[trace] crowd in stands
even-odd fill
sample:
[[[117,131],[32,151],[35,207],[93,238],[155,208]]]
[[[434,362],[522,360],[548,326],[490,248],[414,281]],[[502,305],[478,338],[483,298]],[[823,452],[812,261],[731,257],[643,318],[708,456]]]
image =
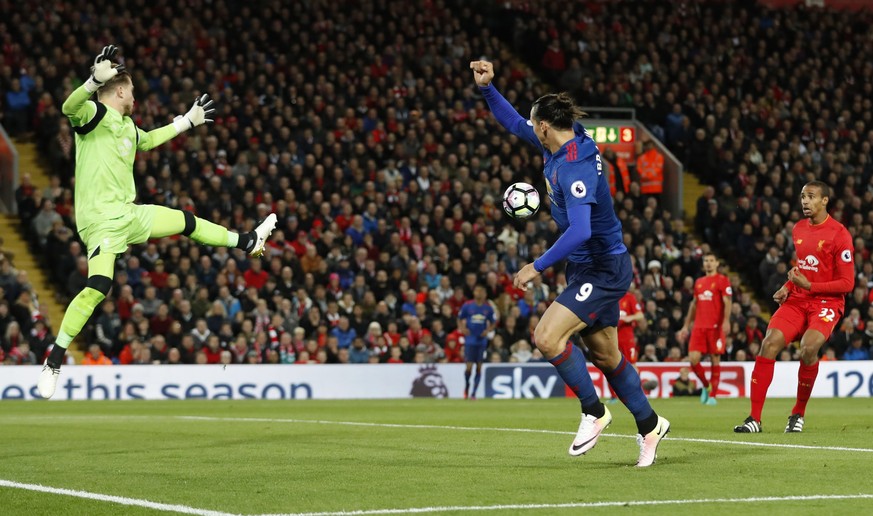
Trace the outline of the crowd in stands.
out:
[[[767,321],[752,293],[762,299],[791,258],[790,224],[798,219],[796,192],[809,175],[823,177],[836,187],[834,212],[857,237],[859,286],[847,302],[847,316],[828,353],[838,359],[868,350],[873,334],[873,311],[870,306],[873,187],[871,181],[871,60],[855,18],[827,12],[815,25],[806,11],[774,12],[718,4],[490,2],[480,12],[475,2],[378,0],[289,3],[273,0],[253,6],[220,0],[197,7],[158,1],[147,3],[73,0],[33,6],[0,0],[4,12],[0,87],[4,127],[14,134],[33,133],[56,175],[48,189],[34,188],[24,170],[16,196],[22,225],[66,301],[77,293],[87,279],[87,255],[76,235],[73,199],[75,141],[58,106],[85,78],[94,54],[105,44],[117,44],[137,89],[136,123],[145,130],[167,124],[203,91],[216,99],[215,124],[200,127],[138,157],[134,169],[139,201],[184,209],[232,229],[246,232],[271,211],[280,218],[264,258],[251,258],[240,251],[200,246],[182,237],[150,241],[119,256],[112,292],[88,325],[85,363],[404,363],[464,360],[455,315],[482,281],[500,317],[488,354],[489,361],[539,361],[532,330],[547,306],[567,285],[561,267],[548,270],[526,293],[512,287],[511,276],[555,241],[559,233],[546,208],[528,222],[512,221],[500,208],[502,190],[513,181],[528,181],[543,190],[541,155],[499,128],[474,86],[467,62],[482,55],[496,62],[496,86],[522,114],[542,92],[570,89],[585,105],[636,106],[638,117],[712,188],[700,202],[693,229],[642,192],[632,163],[630,186],[616,191],[616,207],[635,266],[635,287],[648,322],[638,333],[642,361],[680,360],[686,351],[676,339],[704,253],[713,247],[733,265],[734,310],[725,359],[753,360]],[[5,363],[40,363],[60,321],[46,321],[23,276],[6,255],[0,261],[0,349]],[[511,20],[513,31],[493,26],[494,20]],[[540,74],[536,75],[512,56],[521,56]]]

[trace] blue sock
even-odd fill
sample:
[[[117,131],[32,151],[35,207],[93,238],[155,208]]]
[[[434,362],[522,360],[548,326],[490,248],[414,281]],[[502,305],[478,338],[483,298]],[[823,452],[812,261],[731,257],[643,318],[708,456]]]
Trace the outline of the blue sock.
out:
[[[478,370],[475,372],[474,383],[472,394],[473,397],[475,397],[478,390],[479,385],[481,376]]]
[[[556,368],[559,375],[570,389],[576,394],[580,401],[583,411],[599,417],[603,415],[602,407],[590,376],[588,372],[585,358],[581,350],[573,344],[568,344],[563,352],[548,361]]]
[[[465,388],[464,390],[465,394],[468,394],[470,381],[471,372],[469,372],[465,371]]]
[[[649,427],[654,416],[654,422],[657,423],[657,417],[642,389],[639,375],[633,366],[622,356],[619,365],[611,372],[604,372],[609,383],[619,398],[633,415],[639,426],[643,423],[642,431]],[[640,432],[644,435],[652,430],[648,428],[647,432]]]

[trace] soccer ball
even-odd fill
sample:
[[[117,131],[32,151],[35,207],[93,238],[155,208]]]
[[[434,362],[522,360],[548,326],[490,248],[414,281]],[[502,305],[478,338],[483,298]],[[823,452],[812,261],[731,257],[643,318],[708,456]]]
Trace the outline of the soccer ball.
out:
[[[511,185],[506,189],[503,198],[503,208],[506,213],[516,219],[525,219],[533,215],[538,209],[540,205],[540,197],[538,191],[532,185],[523,182],[519,182]]]

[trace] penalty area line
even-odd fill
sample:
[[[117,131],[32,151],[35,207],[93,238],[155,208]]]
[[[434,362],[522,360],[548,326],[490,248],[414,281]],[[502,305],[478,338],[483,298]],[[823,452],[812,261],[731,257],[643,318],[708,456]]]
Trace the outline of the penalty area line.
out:
[[[542,429],[456,426],[446,425],[408,424],[346,421],[270,418],[246,418],[199,416],[175,416],[176,419],[191,420],[233,422],[250,422],[329,425],[392,428],[415,429],[428,429],[466,431],[510,432],[521,433],[535,433],[557,435],[575,435],[574,432],[561,431]],[[832,446],[823,446],[777,443],[768,443],[730,440],[681,437],[675,437],[671,434],[667,439],[669,441],[770,448],[780,448],[810,450],[873,453],[873,449]],[[603,433],[602,436],[618,438],[635,438],[635,436],[609,433]]]
[[[259,516],[361,516],[387,514],[407,514],[434,513],[454,511],[470,512],[475,511],[556,509],[575,508],[594,508],[640,506],[660,506],[701,504],[754,503],[797,501],[838,500],[873,499],[873,494],[854,494],[850,495],[814,495],[798,496],[731,498],[716,498],[669,500],[640,500],[542,504],[508,504],[484,506],[440,506],[397,509],[349,510],[348,511],[265,514]]]
[[[147,500],[89,492],[85,491],[53,487],[36,484],[23,483],[0,479],[0,487],[4,487],[66,496],[103,502],[113,503],[128,506],[134,506],[167,512],[172,512],[202,516],[238,516],[230,513],[197,508],[184,505],[160,503]]]

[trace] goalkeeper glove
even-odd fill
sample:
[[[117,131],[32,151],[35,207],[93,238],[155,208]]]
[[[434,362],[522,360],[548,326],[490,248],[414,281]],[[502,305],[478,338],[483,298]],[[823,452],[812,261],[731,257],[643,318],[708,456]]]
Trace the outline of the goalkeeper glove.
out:
[[[211,117],[215,111],[212,100],[210,100],[208,94],[204,94],[196,99],[190,110],[183,116],[179,116],[175,117],[173,123],[178,133],[180,133],[206,123],[212,123],[213,119]]]
[[[116,55],[118,50],[115,45],[109,45],[104,47],[101,53],[96,56],[92,70],[92,74],[84,85],[87,91],[93,93],[109,80],[120,72],[124,70],[124,65],[112,66],[112,60]]]

